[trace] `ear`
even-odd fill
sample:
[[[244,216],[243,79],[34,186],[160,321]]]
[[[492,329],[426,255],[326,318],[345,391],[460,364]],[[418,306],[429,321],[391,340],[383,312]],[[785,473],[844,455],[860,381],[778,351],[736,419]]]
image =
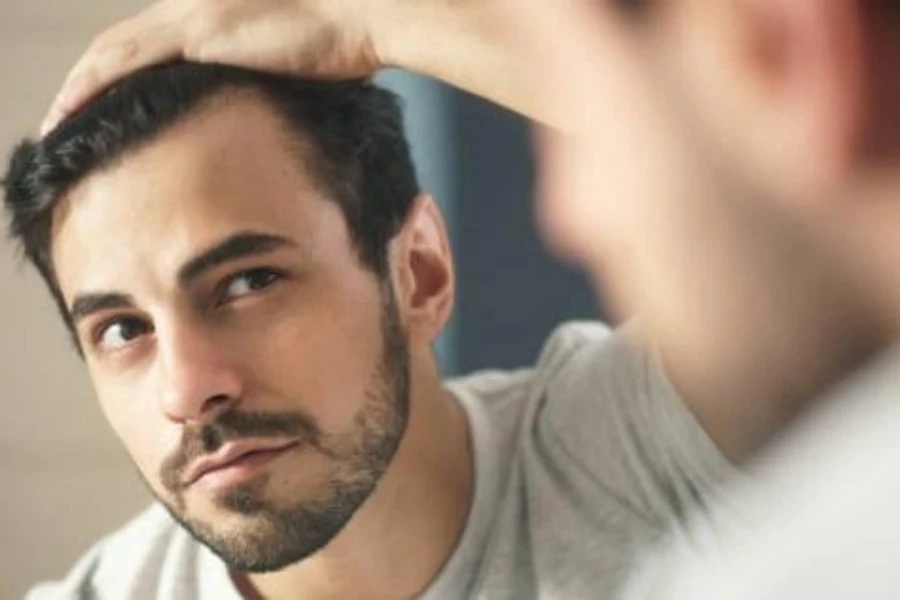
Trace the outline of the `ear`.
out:
[[[421,194],[416,197],[401,229],[391,243],[391,268],[399,310],[411,341],[430,344],[437,338],[451,315],[455,291],[455,282],[452,256],[445,223],[434,200],[429,195]]]
[[[693,81],[691,94],[701,96],[700,113],[718,142],[725,140],[730,158],[740,160],[752,179],[779,187],[771,191],[777,196],[805,200],[827,197],[845,179],[858,156],[862,135],[865,98],[864,1],[858,0],[692,0],[690,19],[680,19],[691,62],[689,71],[701,70],[700,81]]]

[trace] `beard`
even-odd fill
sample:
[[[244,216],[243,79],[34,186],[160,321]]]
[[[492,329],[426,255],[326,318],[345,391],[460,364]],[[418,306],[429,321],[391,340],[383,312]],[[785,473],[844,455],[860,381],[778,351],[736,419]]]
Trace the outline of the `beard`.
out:
[[[213,422],[191,431],[186,430],[179,451],[163,463],[160,480],[172,499],[156,496],[175,520],[197,540],[209,548],[234,570],[257,573],[275,571],[305,559],[327,545],[343,528],[374,491],[392,461],[405,431],[409,412],[409,353],[390,283],[382,291],[381,325],[383,342],[382,355],[365,392],[365,402],[354,419],[355,431],[348,437],[342,436],[338,443],[322,433],[314,417],[304,412],[276,413],[240,413],[230,409]],[[182,478],[184,469],[198,457],[215,451],[226,442],[247,437],[287,436],[300,439],[298,448],[319,454],[327,460],[329,468],[324,494],[319,499],[276,503],[266,499],[265,492],[272,474],[266,473],[224,491],[215,500],[219,507],[247,521],[238,528],[226,530],[187,514]]]

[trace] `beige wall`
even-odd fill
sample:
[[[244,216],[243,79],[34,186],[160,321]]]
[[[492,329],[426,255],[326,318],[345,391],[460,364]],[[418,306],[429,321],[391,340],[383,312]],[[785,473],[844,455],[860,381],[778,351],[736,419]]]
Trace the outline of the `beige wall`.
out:
[[[63,328],[40,281],[14,258],[12,245],[0,239],[0,380],[3,392],[0,437],[0,599],[20,598],[31,582],[62,576],[72,563],[99,535],[115,527],[149,501],[129,462],[104,423],[92,397],[82,366],[69,346]],[[132,12],[145,3],[135,0],[0,0],[0,151],[5,159],[15,140],[33,131],[63,75],[95,32],[118,17]]]

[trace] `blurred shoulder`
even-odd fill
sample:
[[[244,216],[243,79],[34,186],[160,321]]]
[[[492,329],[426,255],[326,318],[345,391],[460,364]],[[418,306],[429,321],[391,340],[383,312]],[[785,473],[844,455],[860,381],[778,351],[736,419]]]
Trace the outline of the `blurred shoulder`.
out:
[[[143,597],[139,589],[151,582],[153,587],[158,580],[169,550],[185,533],[162,506],[154,504],[117,530],[101,539],[86,553],[78,561],[65,577],[59,581],[43,583],[34,587],[26,596],[26,600],[65,600],[79,598],[94,598],[98,599]]]

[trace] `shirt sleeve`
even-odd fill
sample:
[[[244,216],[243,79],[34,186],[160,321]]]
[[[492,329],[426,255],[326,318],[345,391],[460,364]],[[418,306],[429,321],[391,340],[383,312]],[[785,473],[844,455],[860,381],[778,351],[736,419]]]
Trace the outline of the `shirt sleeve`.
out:
[[[669,382],[655,353],[634,343],[627,327],[612,332],[601,324],[575,324],[563,325],[551,338],[540,360],[538,369],[544,379],[544,394],[536,420],[537,434],[549,453],[559,458],[559,468],[568,486],[580,489],[584,497],[601,497],[617,502],[633,514],[651,531],[667,530],[710,501],[724,480],[731,478],[736,472],[710,439]]]

